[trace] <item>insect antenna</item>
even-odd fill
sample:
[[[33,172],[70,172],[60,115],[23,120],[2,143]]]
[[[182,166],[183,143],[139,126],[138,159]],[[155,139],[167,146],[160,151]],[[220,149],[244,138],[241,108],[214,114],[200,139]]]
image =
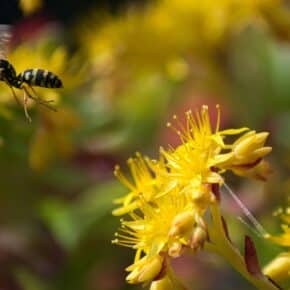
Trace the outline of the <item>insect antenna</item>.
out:
[[[237,204],[241,209],[249,221],[249,223],[240,217],[238,217],[238,219],[260,237],[264,237],[269,235],[265,229],[264,228],[253,215],[250,211],[243,203],[233,191],[225,182],[223,185],[223,186],[226,190],[226,191]]]

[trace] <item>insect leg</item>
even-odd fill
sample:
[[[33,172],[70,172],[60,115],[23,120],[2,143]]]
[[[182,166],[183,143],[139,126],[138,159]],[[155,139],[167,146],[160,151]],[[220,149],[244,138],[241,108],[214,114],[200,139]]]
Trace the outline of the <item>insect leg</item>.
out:
[[[24,102],[23,106],[26,118],[27,118],[29,122],[32,122],[32,120],[28,112],[27,107],[27,103],[29,95],[28,95],[26,90],[24,88],[23,90],[24,95],[23,98],[23,102]]]
[[[12,86],[9,85],[10,88],[12,92],[12,94],[14,98],[19,106],[23,106],[22,105],[19,100]]]
[[[42,102],[49,103],[53,102],[53,100],[49,100],[45,101],[40,98],[37,94],[35,90],[34,90],[32,86],[28,85],[31,90],[38,100],[41,100]]]
[[[55,108],[49,105],[50,101],[47,101],[43,100],[40,98],[35,94],[37,96],[35,97],[28,92],[27,88],[23,85],[22,88],[26,93],[28,97],[35,101],[37,103],[44,106],[53,111],[58,111]],[[34,92],[35,92],[32,88],[32,87],[28,85],[32,90]]]

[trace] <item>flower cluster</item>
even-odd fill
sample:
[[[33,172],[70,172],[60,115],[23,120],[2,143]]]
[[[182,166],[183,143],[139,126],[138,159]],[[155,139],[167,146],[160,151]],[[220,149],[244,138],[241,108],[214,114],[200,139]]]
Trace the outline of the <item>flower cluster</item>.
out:
[[[215,3],[210,0],[199,1],[185,0],[161,0],[148,3],[143,10],[133,9],[114,18],[107,17],[106,21],[100,26],[100,14],[84,20],[89,23],[85,26],[80,22],[79,28],[86,27],[79,31],[80,39],[83,46],[100,70],[108,72],[108,67],[112,68],[110,72],[119,80],[124,78],[124,72],[134,75],[150,71],[155,73],[157,71],[162,72],[171,79],[183,79],[187,74],[189,67],[188,55],[191,60],[199,56],[197,63],[206,56],[206,61],[210,60],[215,51],[225,46],[229,38],[240,31],[249,24],[273,27],[273,31],[279,27],[282,31],[285,25],[284,19],[288,19],[289,15],[283,8],[282,1],[263,0],[251,1],[223,0]],[[282,11],[285,13],[279,13],[280,19],[279,24],[272,15],[274,11],[278,12]],[[98,33],[91,34],[92,27]],[[209,65],[204,62],[205,66]]]
[[[124,176],[119,167],[115,168],[115,176],[129,189],[129,193],[115,201],[120,206],[112,213],[116,215],[128,214],[129,218],[121,220],[121,228],[113,243],[133,248],[136,252],[134,263],[126,269],[129,273],[126,280],[130,283],[149,283],[154,280],[160,280],[151,284],[152,289],[164,289],[157,285],[169,284],[173,286],[167,289],[184,289],[173,275],[170,266],[170,259],[180,256],[185,250],[198,251],[209,238],[204,214],[208,207],[218,201],[218,188],[224,183],[223,172],[230,170],[239,175],[245,175],[255,178],[266,177],[268,170],[264,165],[263,157],[271,151],[271,147],[264,146],[268,133],[257,133],[246,128],[220,131],[220,109],[217,105],[218,116],[215,128],[212,128],[207,105],[203,106],[200,112],[194,114],[190,111],[186,113],[186,124],[182,124],[175,115],[174,118],[178,125],[174,128],[170,122],[167,126],[173,128],[180,137],[181,143],[177,148],[160,149],[160,156],[158,160],[152,160],[137,153],[136,157],[129,159],[128,163],[132,176],[132,180]],[[228,135],[236,135],[243,134],[233,144],[227,144],[224,139]]]

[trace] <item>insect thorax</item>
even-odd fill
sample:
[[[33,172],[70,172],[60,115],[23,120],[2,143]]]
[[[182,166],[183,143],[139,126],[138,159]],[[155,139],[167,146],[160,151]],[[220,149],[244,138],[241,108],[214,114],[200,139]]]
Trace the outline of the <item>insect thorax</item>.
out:
[[[0,59],[0,79],[1,81],[5,81],[12,85],[13,85],[13,82],[15,82],[17,78],[16,76],[16,72],[14,68],[8,61],[4,59]]]

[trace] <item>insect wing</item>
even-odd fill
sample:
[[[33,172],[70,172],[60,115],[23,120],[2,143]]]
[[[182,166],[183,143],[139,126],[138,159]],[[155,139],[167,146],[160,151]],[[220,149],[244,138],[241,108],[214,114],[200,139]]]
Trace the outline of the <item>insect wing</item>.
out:
[[[10,41],[11,37],[11,26],[9,25],[4,24],[0,24],[0,59],[5,59],[7,58],[8,50],[8,45]]]

